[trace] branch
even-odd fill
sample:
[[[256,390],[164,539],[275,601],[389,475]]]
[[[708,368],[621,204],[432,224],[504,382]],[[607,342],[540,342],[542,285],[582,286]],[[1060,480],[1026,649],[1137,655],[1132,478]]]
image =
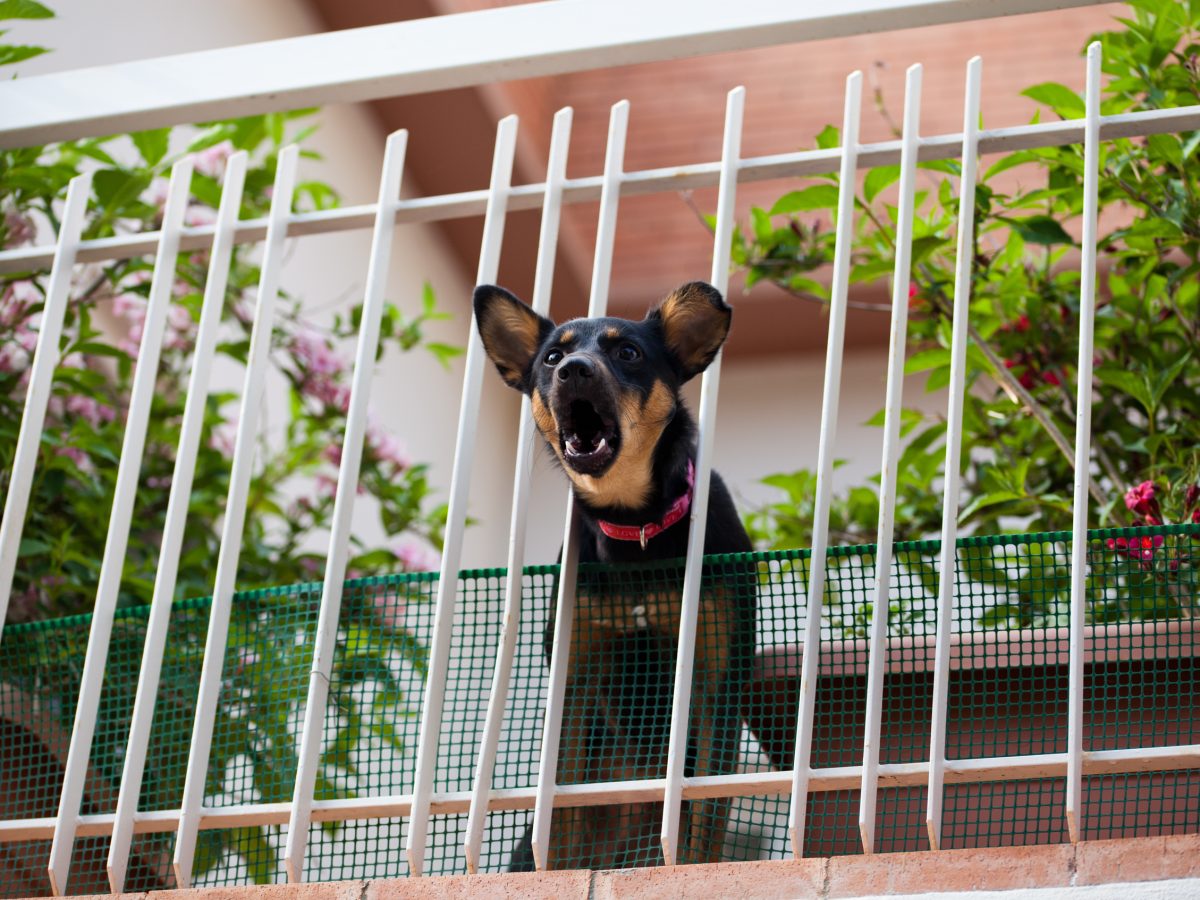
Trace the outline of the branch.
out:
[[[1073,448],[1046,411],[1009,371],[1005,366],[1003,361],[983,338],[973,324],[969,324],[968,328],[970,336],[993,367],[997,379],[1006,393],[1018,403],[1024,406],[1048,434],[1064,455],[1073,469],[1075,465],[1075,457]],[[1100,506],[1106,505],[1107,499],[1097,482],[1089,474],[1088,479],[1089,492]],[[1126,525],[1115,508],[1109,514],[1121,525]]]

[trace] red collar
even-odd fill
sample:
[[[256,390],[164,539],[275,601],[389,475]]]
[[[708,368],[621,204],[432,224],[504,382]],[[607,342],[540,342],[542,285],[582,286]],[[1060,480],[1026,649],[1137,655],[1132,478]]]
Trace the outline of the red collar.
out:
[[[660,522],[654,522],[639,526],[615,524],[601,520],[598,524],[606,536],[616,540],[639,541],[644,552],[649,539],[661,533],[682,519],[689,511],[694,488],[694,466],[689,458],[687,469],[688,490],[675,501],[670,509]]]

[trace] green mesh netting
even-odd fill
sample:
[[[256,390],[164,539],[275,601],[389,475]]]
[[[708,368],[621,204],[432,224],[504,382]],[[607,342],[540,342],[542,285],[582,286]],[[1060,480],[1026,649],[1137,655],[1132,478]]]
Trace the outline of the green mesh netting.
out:
[[[1060,533],[961,539],[947,753],[949,759],[1059,752],[1065,750],[1069,535]],[[1089,588],[1090,662],[1085,673],[1085,750],[1200,743],[1193,618],[1200,558],[1200,525],[1092,532]],[[706,558],[691,710],[688,775],[791,769],[806,605],[807,550]],[[662,777],[675,665],[674,647],[654,630],[667,628],[684,573],[678,561],[645,567],[581,565],[560,784]],[[328,798],[408,793],[411,787],[437,576],[422,574],[347,581],[316,796]],[[235,596],[205,805],[290,801],[321,589],[311,583]],[[90,623],[87,616],[6,628],[0,649],[0,816],[7,820],[55,815]],[[831,549],[811,765],[821,768],[861,763],[874,547]],[[897,544],[889,607],[891,648],[884,690],[881,762],[928,760],[938,543]],[[462,572],[435,790],[469,791],[489,694],[503,603],[503,569]],[[139,809],[179,807],[209,610],[207,599],[174,605]],[[1062,778],[946,785],[942,840],[949,848],[1067,841]],[[557,588],[557,567],[528,567],[515,663],[494,777],[495,789],[535,784],[547,677],[546,644]],[[1087,839],[1194,831],[1200,826],[1200,770],[1181,770],[1085,777],[1083,820]],[[679,852],[683,861],[786,858],[789,796],[778,795],[695,802],[684,806]],[[81,813],[113,812],[145,633],[147,609],[126,609],[116,619]],[[651,803],[556,812],[554,862],[560,867],[654,865],[660,862],[661,805]],[[306,866],[309,881],[405,875],[403,818],[313,825]],[[286,826],[201,831],[193,878],[198,886],[282,880]],[[814,791],[808,799],[805,855],[858,854],[858,790]],[[878,851],[926,849],[924,787],[880,788],[875,816]],[[0,896],[48,894],[45,868],[50,841],[0,842]],[[526,859],[531,810],[489,813],[479,868],[498,872]],[[126,890],[171,888],[172,833],[135,835]],[[426,872],[462,873],[465,814],[432,817]],[[107,837],[77,838],[70,892],[106,892]]]

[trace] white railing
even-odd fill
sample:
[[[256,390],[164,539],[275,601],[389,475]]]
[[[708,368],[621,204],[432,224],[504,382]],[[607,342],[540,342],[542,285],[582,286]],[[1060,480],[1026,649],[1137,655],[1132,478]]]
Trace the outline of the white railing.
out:
[[[866,851],[874,849],[876,787],[927,784],[929,844],[940,847],[941,784],[1066,776],[1070,839],[1080,840],[1080,792],[1083,775],[1200,767],[1200,745],[1083,752],[1083,668],[1088,653],[1084,598],[1090,386],[1083,380],[1079,390],[1071,621],[1066,633],[1071,685],[1067,752],[958,760],[945,759],[948,682],[956,640],[949,627],[955,602],[955,526],[965,367],[972,198],[977,154],[1084,143],[1086,156],[1080,360],[1089,363],[1095,295],[1095,234],[1098,146],[1105,139],[1200,129],[1196,108],[1107,116],[1099,115],[1099,54],[1094,46],[1087,57],[1086,119],[979,132],[980,59],[969,63],[963,134],[920,137],[921,66],[908,70],[902,140],[870,145],[857,144],[862,74],[848,77],[842,148],[740,159],[743,88],[728,95],[722,160],[710,164],[627,173],[622,170],[629,103],[613,106],[604,174],[593,178],[565,178],[572,112],[564,108],[555,118],[546,183],[511,187],[517,118],[500,121],[489,189],[413,200],[399,200],[407,133],[389,136],[377,204],[304,214],[290,213],[297,150],[281,152],[270,214],[264,220],[236,221],[246,163],[244,154],[231,158],[216,224],[193,229],[181,225],[192,166],[187,158],[175,166],[161,232],[90,241],[78,240],[91,182],[82,175],[70,185],[57,247],[0,252],[0,273],[48,266],[51,277],[0,537],[0,622],[7,606],[73,267],[78,262],[155,254],[156,264],[102,572],[57,817],[0,822],[0,841],[53,838],[49,867],[54,892],[67,892],[75,837],[112,834],[107,870],[113,892],[122,890],[132,834],[178,831],[173,864],[179,886],[189,885],[198,829],[288,824],[286,866],[290,881],[302,879],[310,823],[409,816],[406,850],[413,875],[423,873],[430,816],[470,813],[463,848],[470,871],[477,869],[487,811],[534,809],[533,848],[538,867],[545,867],[553,808],[665,800],[662,842],[665,861],[673,864],[682,801],[780,793],[792,796],[790,832],[794,854],[803,855],[805,800],[810,792],[860,786],[859,832]],[[548,311],[561,204],[601,199],[589,314],[605,314],[619,200],[623,196],[719,185],[712,280],[723,292],[727,285],[735,192],[741,182],[841,171],[840,190],[806,635],[820,635],[834,435],[839,396],[856,170],[899,163],[900,195],[874,608],[887,610],[916,168],[919,161],[960,157],[964,159],[947,442],[943,555],[934,658],[934,704],[929,762],[882,765],[878,752],[884,677],[890,666],[886,614],[872,619],[866,649],[867,717],[863,765],[813,769],[809,764],[820,653],[803,653],[794,771],[687,777],[683,775],[702,549],[720,373],[719,357],[702,379],[695,503],[692,509],[666,777],[608,784],[556,785],[559,737],[574,598],[579,529],[573,503],[568,503],[542,754],[535,786],[492,790],[492,773],[508,696],[521,594],[532,425],[528,400],[522,406],[502,633],[485,726],[480,734],[473,791],[433,791],[480,392],[486,366],[476,325],[472,323],[441,572],[412,793],[339,800],[313,799],[365,423],[394,225],[485,214],[478,281],[495,281],[507,210],[543,207],[533,305]],[[362,322],[293,801],[207,808],[202,803],[243,527],[257,424],[285,237],[373,227]],[[137,806],[220,310],[232,245],[265,240],[266,244],[182,806],[178,811],[137,812]],[[78,816],[143,447],[149,400],[178,251],[211,246],[213,251],[118,803],[114,814]]]

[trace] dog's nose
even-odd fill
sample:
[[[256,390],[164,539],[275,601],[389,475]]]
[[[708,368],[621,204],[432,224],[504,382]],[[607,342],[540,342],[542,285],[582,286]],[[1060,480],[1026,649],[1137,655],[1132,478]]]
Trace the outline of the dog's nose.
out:
[[[566,382],[574,380],[578,383],[585,379],[591,379],[595,374],[595,367],[592,361],[583,355],[569,355],[559,365],[557,369],[557,377],[562,381]]]

